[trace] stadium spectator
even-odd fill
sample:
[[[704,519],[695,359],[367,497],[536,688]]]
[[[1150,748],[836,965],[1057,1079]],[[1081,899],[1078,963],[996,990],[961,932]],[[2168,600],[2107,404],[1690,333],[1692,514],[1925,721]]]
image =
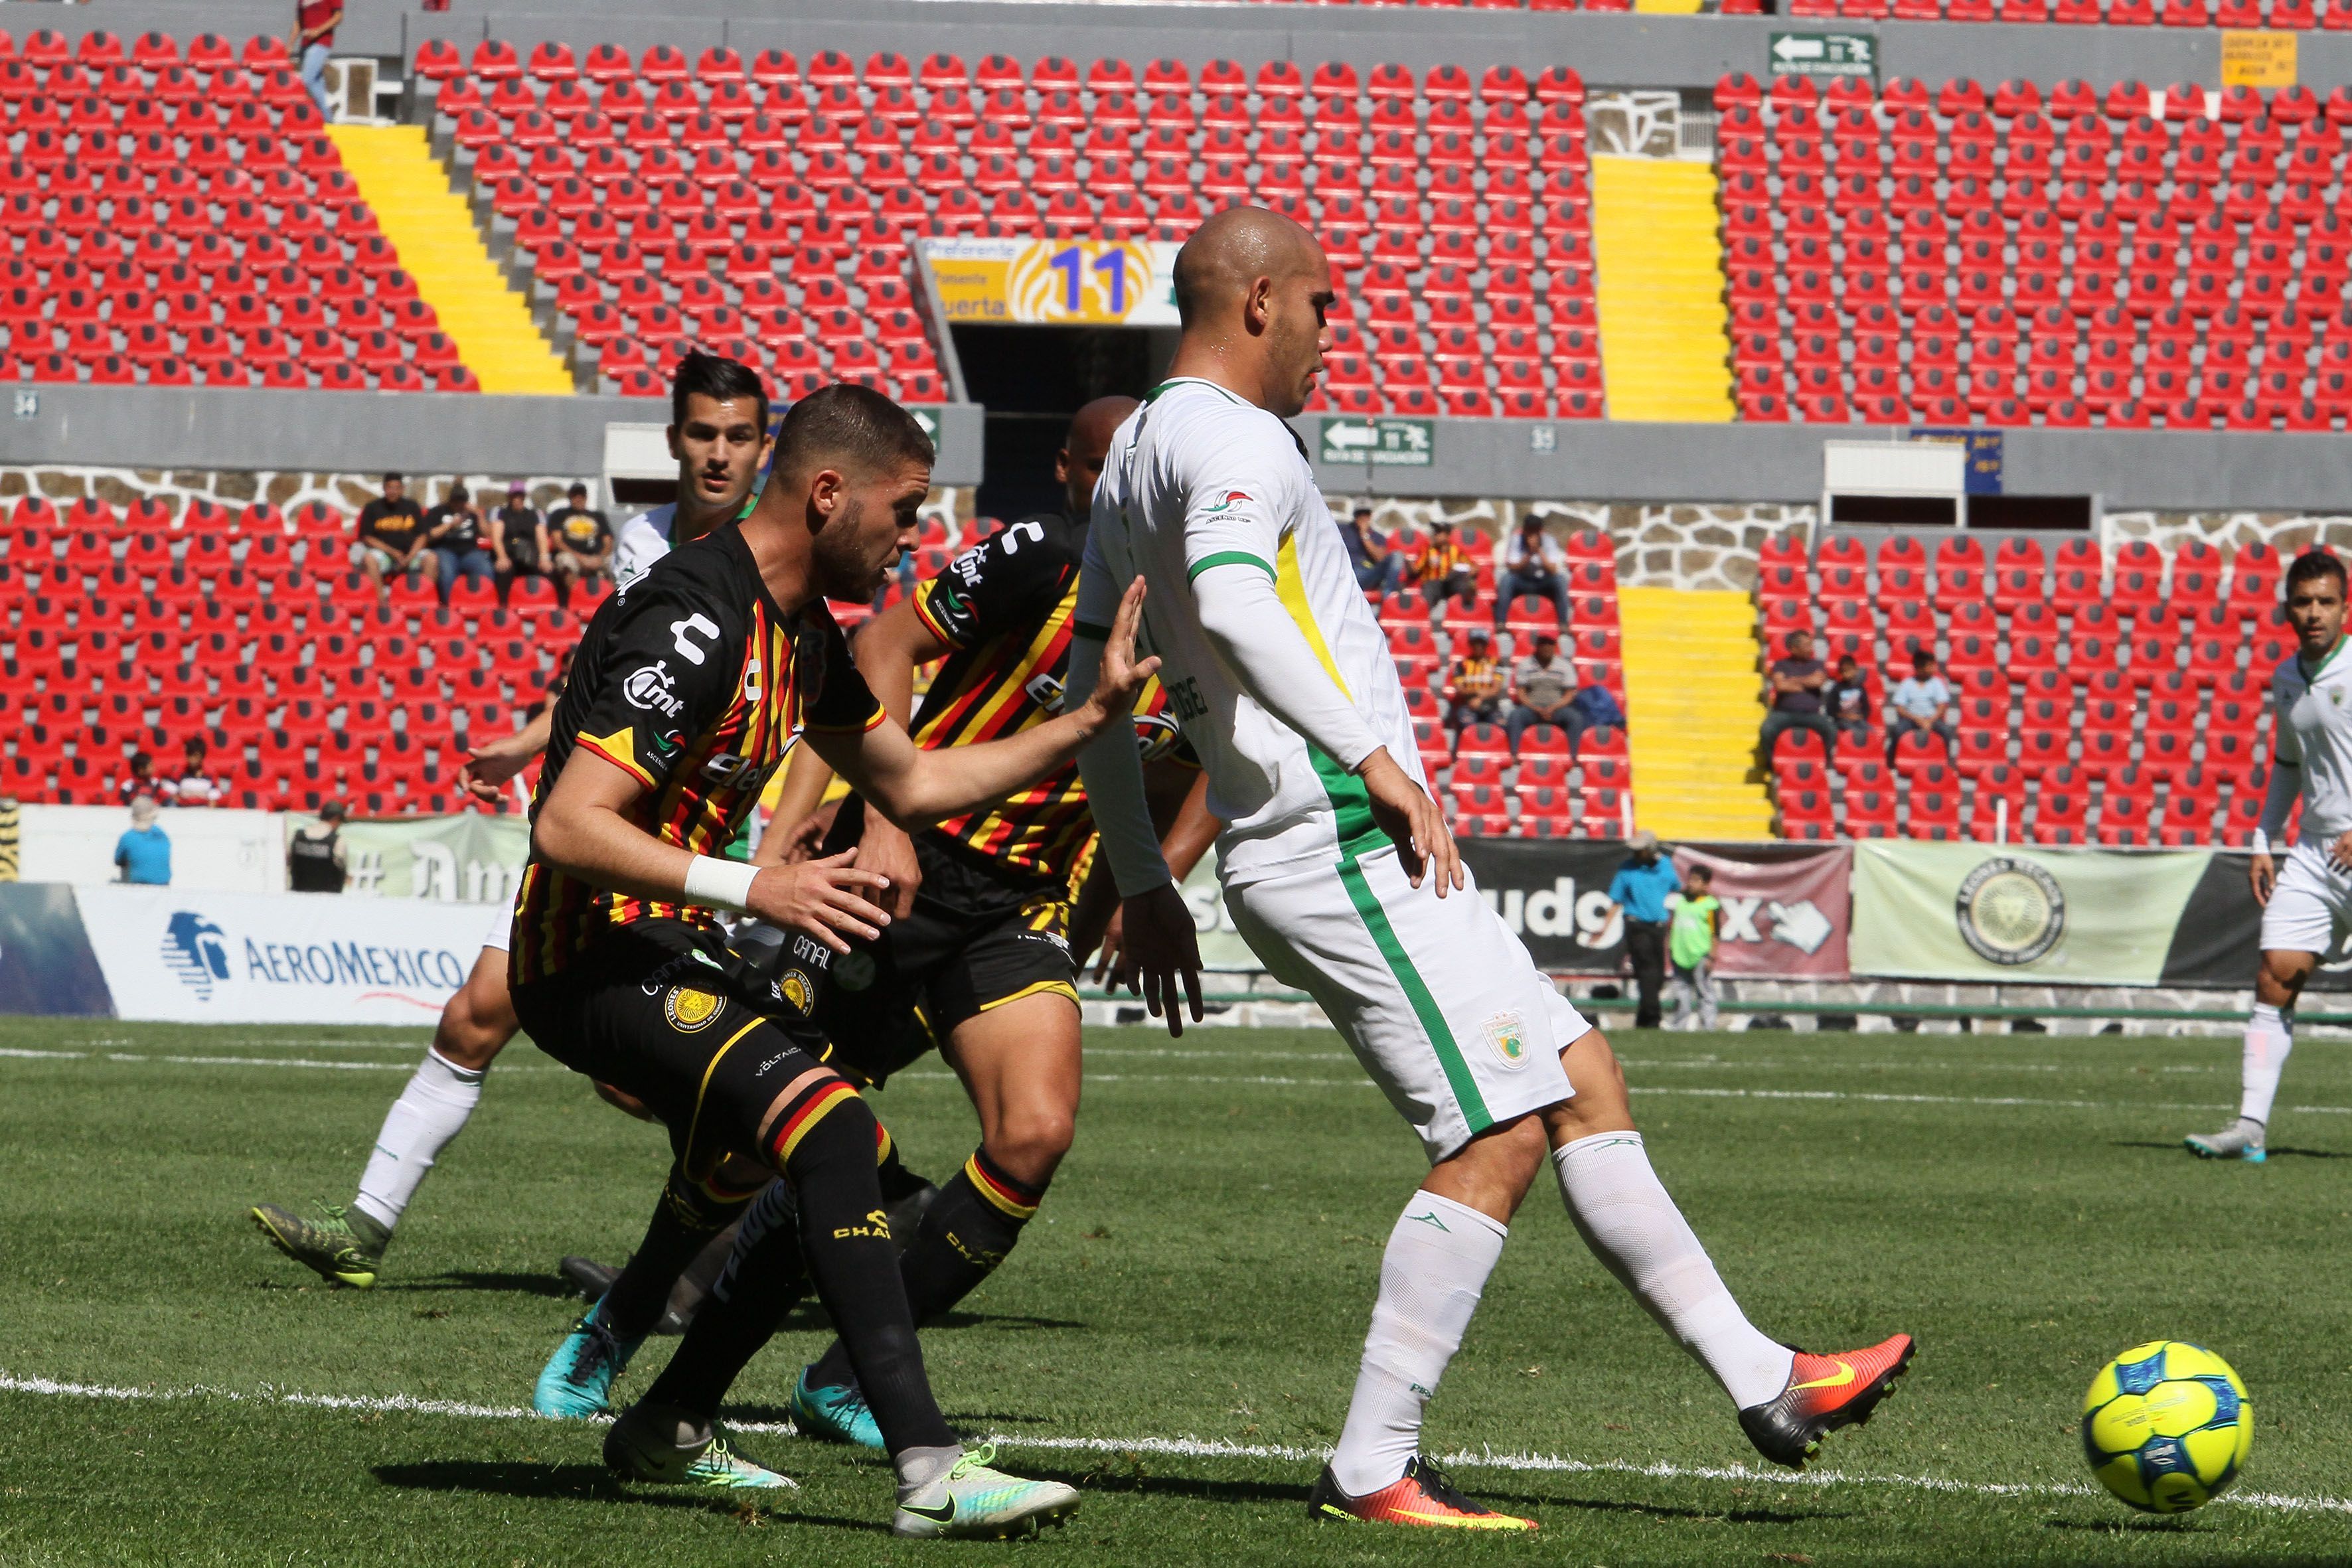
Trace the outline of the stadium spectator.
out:
[[[1892,694],[1893,715],[1888,729],[1889,756],[1905,734],[1919,730],[1941,736],[1948,756],[1957,742],[1957,725],[1951,715],[1952,697],[1949,689],[1937,674],[1936,656],[1923,650],[1914,654],[1912,675],[1898,684]]]
[[[289,889],[299,892],[342,892],[346,879],[347,853],[339,837],[347,810],[340,801],[330,801],[320,807],[319,823],[296,829],[289,840],[287,858]]]
[[[1840,656],[1834,680],[1823,690],[1824,709],[1841,737],[1853,742],[1865,741],[1876,714],[1866,677],[1862,673],[1853,655]]]
[[[1403,556],[1370,527],[1374,511],[1369,505],[1356,506],[1349,521],[1339,526],[1359,585],[1367,592],[1385,595],[1401,590],[1407,563]]]
[[[1494,605],[1494,623],[1499,631],[1517,599],[1528,596],[1548,599],[1554,607],[1559,626],[1565,630],[1570,619],[1565,553],[1546,530],[1546,518],[1531,513],[1507,542]]]
[[[609,575],[614,540],[606,514],[587,505],[587,486],[576,481],[570,488],[566,505],[547,514],[545,532],[550,544],[549,563],[560,602],[568,603],[571,584]]]
[[[461,481],[453,484],[446,500],[425,514],[424,537],[436,562],[435,579],[440,601],[446,605],[458,578],[464,577],[487,584],[494,579],[491,557],[484,543],[482,520],[467,487]]]
[[[1572,705],[1579,683],[1574,664],[1559,653],[1559,637],[1549,631],[1537,632],[1532,653],[1517,660],[1512,671],[1510,693],[1513,706],[1507,721],[1509,743],[1516,753],[1526,731],[1536,724],[1555,724],[1566,730],[1572,742],[1579,727]]]
[[[501,605],[508,603],[514,579],[524,576],[541,577],[550,575],[551,552],[546,524],[538,510],[530,504],[525,485],[518,479],[509,484],[506,504],[496,513],[494,538],[498,554],[497,592]]]
[[[1824,664],[1813,656],[1811,634],[1801,630],[1790,633],[1786,643],[1787,656],[1772,664],[1769,671],[1770,707],[1761,727],[1760,744],[1768,762],[1781,733],[1791,728],[1811,729],[1822,734],[1832,755],[1837,742],[1837,729],[1823,709],[1822,689],[1830,679]]]
[[[176,775],[163,784],[163,798],[174,806],[199,807],[219,805],[226,793],[222,782],[213,777],[208,768],[208,743],[200,736],[190,736],[184,742],[182,761]]]
[[[140,796],[156,797],[163,793],[163,784],[154,777],[152,754],[142,750],[132,752],[128,763],[126,774],[118,782],[115,792],[121,804],[131,805]]]
[[[1712,1030],[1717,1026],[1719,1013],[1711,959],[1721,931],[1721,903],[1712,893],[1712,870],[1705,864],[1694,864],[1684,876],[1684,887],[1664,900],[1669,913],[1668,955],[1677,1007],[1668,1028]]]
[[[1661,1022],[1666,935],[1671,917],[1666,899],[1683,886],[1671,858],[1663,854],[1655,833],[1639,828],[1628,841],[1629,858],[1617,869],[1605,896],[1621,910],[1625,952],[1637,988],[1636,1028],[1655,1028]]]
[[[1439,519],[1432,523],[1429,537],[1412,555],[1407,568],[1407,580],[1418,588],[1425,605],[1433,606],[1448,597],[1458,597],[1465,605],[1475,602],[1477,569],[1460,545],[1454,522]]]
[[[381,498],[366,504],[359,513],[355,541],[350,553],[351,563],[362,569],[381,591],[387,573],[404,572],[414,579],[420,570],[432,571],[435,562],[424,546],[424,514],[415,500],[405,494],[404,477],[396,472],[384,475]]]
[[[1467,723],[1499,721],[1505,695],[1506,674],[1493,655],[1491,634],[1481,626],[1467,632],[1467,647],[1452,660],[1444,694],[1449,704],[1447,723],[1457,731]]]
[[[301,82],[318,105],[320,114],[331,122],[335,119],[326,84],[326,73],[336,30],[343,16],[342,0],[297,0],[297,24],[292,51],[298,60]]]
[[[130,803],[131,826],[119,837],[113,858],[122,883],[167,887],[172,879],[170,838],[157,822],[159,809],[152,796],[142,794]]]

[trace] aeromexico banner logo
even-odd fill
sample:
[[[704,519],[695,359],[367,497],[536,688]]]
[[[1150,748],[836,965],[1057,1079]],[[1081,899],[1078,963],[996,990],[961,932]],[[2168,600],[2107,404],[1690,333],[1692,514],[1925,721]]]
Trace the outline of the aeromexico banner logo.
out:
[[[467,975],[489,921],[475,910],[412,899],[371,899],[332,895],[210,893],[113,885],[85,885],[74,889],[89,941],[121,1018],[190,1022],[284,1022],[413,1024],[430,1021]]]

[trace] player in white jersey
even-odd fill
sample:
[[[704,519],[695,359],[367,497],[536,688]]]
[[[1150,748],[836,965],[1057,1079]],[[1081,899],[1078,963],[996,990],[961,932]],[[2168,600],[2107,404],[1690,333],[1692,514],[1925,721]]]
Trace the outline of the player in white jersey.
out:
[[[304,1215],[273,1203],[256,1205],[249,1215],[274,1247],[334,1282],[371,1288],[393,1231],[437,1156],[464,1127],[478,1105],[488,1068],[520,1028],[508,993],[507,932],[512,911],[501,905],[492,912],[492,929],[465,984],[445,1006],[426,1057],[386,1115],[352,1204]],[[674,542],[685,543],[742,514],[772,451],[765,389],[755,371],[730,360],[694,353],[682,362],[673,382],[669,445],[679,464],[677,501],[629,520],[616,539],[615,591],[623,595]],[[488,805],[548,744],[551,702],[522,731],[472,749],[462,773],[469,791]]]
[[[2352,656],[2346,653],[2347,573],[2337,557],[2315,549],[2291,563],[2284,584],[2286,618],[2297,636],[2298,650],[2278,666],[2272,681],[2273,759],[2249,871],[2253,896],[2263,910],[2254,1003],[2242,1040],[2241,1111],[2231,1125],[2214,1134],[2189,1136],[2185,1145],[2200,1158],[2266,1159],[2266,1132],[2282,1072],[2293,1047],[2294,1008],[2305,984],[2321,962],[2336,955],[2352,924]],[[2274,858],[2298,799],[2303,806],[2298,831],[2281,868]]]
[[[1465,1498],[1418,1452],[1423,1409],[1461,1340],[1517,1207],[1550,1151],[1570,1214],[1595,1254],[1722,1384],[1757,1448],[1777,1463],[1801,1467],[1828,1430],[1864,1420],[1912,1356],[1909,1336],[1832,1357],[1791,1351],[1752,1328],[1650,1167],[1611,1047],[1537,968],[1521,942],[1478,897],[1421,776],[1400,682],[1288,418],[1303,407],[1320,367],[1329,264],[1307,231],[1264,209],[1239,207],[1213,216],[1182,248],[1174,277],[1183,336],[1168,381],[1120,428],[1097,492],[1076,613],[1080,638],[1104,640],[1127,583],[1146,578],[1145,630],[1171,702],[1208,773],[1225,898],[1237,927],[1271,973],[1312,994],[1423,1142],[1433,1167],[1390,1236],[1355,1394],[1333,1458],[1309,1500],[1314,1516],[1475,1529],[1533,1528]],[[1178,981],[1199,995],[1193,927],[1157,849],[1134,762],[1096,745],[1082,755],[1085,787],[1125,903],[1126,981],[1176,1022]],[[1074,694],[1096,662],[1083,646],[1071,658]]]

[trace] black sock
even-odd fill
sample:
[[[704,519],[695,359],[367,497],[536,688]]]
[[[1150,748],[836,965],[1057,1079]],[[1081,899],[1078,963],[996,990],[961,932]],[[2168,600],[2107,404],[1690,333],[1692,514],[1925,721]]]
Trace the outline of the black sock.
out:
[[[600,1316],[624,1339],[647,1334],[660,1320],[679,1275],[714,1237],[732,1224],[751,1202],[752,1193],[736,1193],[711,1183],[697,1183],[675,1164],[640,1247],[600,1302]]]
[[[771,1338],[806,1289],[807,1282],[791,1192],[783,1183],[771,1183],[741,1219],[733,1251],[692,1320],[674,1356],[646,1393],[647,1401],[678,1405],[708,1421],[741,1369]]]
[[[925,1214],[916,1236],[900,1258],[900,1268],[910,1310],[918,1325],[932,1321],[971,1293],[1004,1260],[1042,1199],[1045,1188],[1013,1180],[982,1150],[977,1150],[956,1176],[944,1185]],[[840,1386],[853,1375],[845,1347],[838,1339],[807,1374],[812,1387]]]

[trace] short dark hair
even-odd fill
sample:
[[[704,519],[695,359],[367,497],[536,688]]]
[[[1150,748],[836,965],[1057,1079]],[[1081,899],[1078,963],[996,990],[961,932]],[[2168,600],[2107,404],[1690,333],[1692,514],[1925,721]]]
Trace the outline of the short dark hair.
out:
[[[1360,503],[1353,507],[1351,512],[1351,518],[1360,518],[1373,516],[1375,508],[1367,503]]]
[[[765,426],[770,403],[763,381],[754,368],[737,361],[694,349],[683,357],[672,379],[672,424],[684,425],[689,399],[698,394],[722,402],[746,397],[758,399],[760,423]]]
[[[2334,577],[2342,590],[2348,577],[2344,563],[2332,552],[2323,548],[2315,547],[2298,556],[2290,565],[2283,584],[2283,594],[2290,596],[2298,584],[2322,577]]]
[[[404,483],[404,476],[398,472],[386,472],[383,477],[382,482],[385,484],[399,483]]]
[[[587,492],[587,487],[584,481],[574,480],[569,488],[567,494],[572,496],[585,496]]]
[[[1800,627],[1788,632],[1783,645],[1793,648],[1798,639],[1802,638],[1810,642],[1812,635],[1809,628]]]
[[[143,765],[152,765],[152,759],[145,750],[133,751],[129,760],[129,764],[134,772]]]
[[[887,396],[855,383],[835,383],[794,402],[785,415],[777,444],[773,470],[780,475],[805,473],[814,466],[840,465],[869,475],[895,463],[911,461],[929,466],[936,462],[936,447],[913,416]]]
[[[1914,648],[1912,655],[1912,661],[1915,667],[1936,664],[1937,657],[1930,649],[1924,647]]]
[[[470,500],[470,491],[462,480],[453,482],[447,497],[448,502],[453,503],[462,502]]]
[[[183,744],[184,754],[189,752],[200,753],[208,753],[208,743],[201,735],[193,735],[184,739]]]
[[[1712,871],[1710,867],[1704,863],[1694,863],[1682,872],[1685,879],[1695,877],[1712,880]]]

